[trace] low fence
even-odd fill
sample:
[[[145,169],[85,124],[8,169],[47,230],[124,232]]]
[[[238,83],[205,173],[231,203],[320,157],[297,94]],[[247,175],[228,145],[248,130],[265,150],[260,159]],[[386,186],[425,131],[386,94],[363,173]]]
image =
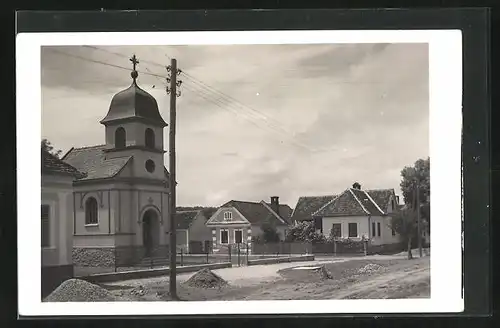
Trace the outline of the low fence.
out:
[[[362,256],[374,254],[387,254],[396,253],[404,250],[404,245],[400,243],[380,245],[375,245],[366,240],[364,241],[359,241],[347,239],[341,239],[333,241],[318,243],[308,243],[290,242],[268,243],[252,243],[251,255],[263,255],[286,256],[308,254],[321,254],[339,256]]]

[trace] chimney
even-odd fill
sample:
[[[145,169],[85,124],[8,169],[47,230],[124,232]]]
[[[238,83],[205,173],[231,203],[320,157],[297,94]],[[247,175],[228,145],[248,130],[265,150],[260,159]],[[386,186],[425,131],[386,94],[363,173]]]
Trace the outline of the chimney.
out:
[[[361,185],[357,182],[355,182],[352,186],[353,189],[356,189],[361,190]]]
[[[279,210],[279,197],[277,196],[272,196],[271,199],[271,208],[279,215],[280,215]]]

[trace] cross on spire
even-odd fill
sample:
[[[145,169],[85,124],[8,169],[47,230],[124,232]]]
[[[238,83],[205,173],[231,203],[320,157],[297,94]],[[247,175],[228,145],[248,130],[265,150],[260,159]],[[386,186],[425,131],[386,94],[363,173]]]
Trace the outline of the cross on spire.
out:
[[[133,68],[134,72],[136,70],[136,66],[139,62],[136,57],[135,54],[129,59],[133,64]]]
[[[134,54],[129,60],[132,62],[133,66],[133,70],[131,74],[131,77],[133,78],[134,84],[136,80],[138,75],[138,72],[136,71],[136,67],[139,62]]]

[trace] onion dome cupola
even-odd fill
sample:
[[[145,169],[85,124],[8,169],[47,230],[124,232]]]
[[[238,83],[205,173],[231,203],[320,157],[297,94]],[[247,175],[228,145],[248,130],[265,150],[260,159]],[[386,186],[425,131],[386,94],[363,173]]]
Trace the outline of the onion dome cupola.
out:
[[[108,113],[105,118],[100,121],[100,123],[107,126],[112,123],[124,121],[141,121],[154,126],[164,127],[168,125],[163,119],[160,113],[156,99],[152,95],[140,88],[137,84],[138,73],[135,66],[139,63],[134,55],[130,60],[133,64],[133,71],[131,72],[132,84],[126,89],[118,93],[112,98]]]

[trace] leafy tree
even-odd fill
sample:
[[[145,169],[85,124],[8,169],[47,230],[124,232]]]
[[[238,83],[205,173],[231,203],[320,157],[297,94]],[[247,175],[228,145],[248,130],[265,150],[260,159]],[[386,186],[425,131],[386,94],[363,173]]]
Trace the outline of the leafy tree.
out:
[[[401,173],[402,179],[400,185],[403,195],[404,203],[412,208],[420,208],[422,221],[426,221],[425,226],[429,228],[430,222],[430,201],[428,197],[430,194],[430,157],[426,159],[420,159],[415,162],[413,166],[404,167]],[[416,201],[416,195],[417,185],[419,188],[419,196],[420,206],[417,206]]]
[[[403,243],[407,244],[408,260],[413,258],[411,251],[412,247],[414,247],[415,242],[418,241],[418,236],[417,215],[416,210],[407,205],[402,208],[391,214],[392,216],[390,223],[391,228],[397,232],[400,236]],[[425,222],[422,226],[424,229],[427,228]]]
[[[44,138],[41,142],[41,148],[46,151],[59,158],[62,152],[61,150],[55,150],[53,144],[52,146],[51,142]]]
[[[317,232],[313,221],[304,221],[297,224],[289,229],[287,234],[285,240],[291,242],[310,242],[308,243],[326,242],[326,238],[321,234]]]

